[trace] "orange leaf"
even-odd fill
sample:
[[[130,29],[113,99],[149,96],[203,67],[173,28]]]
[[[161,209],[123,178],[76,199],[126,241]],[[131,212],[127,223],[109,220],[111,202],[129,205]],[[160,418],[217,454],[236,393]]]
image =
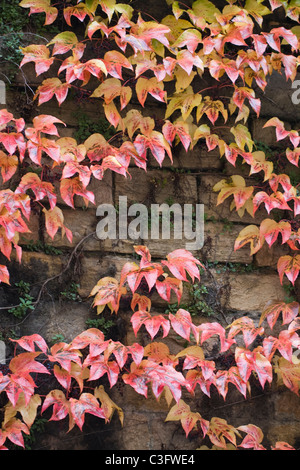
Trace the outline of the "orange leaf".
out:
[[[279,273],[280,281],[282,284],[284,273],[293,285],[294,285],[295,282],[298,276],[300,268],[300,255],[290,256],[291,255],[287,255],[285,256],[281,256],[278,261],[277,265],[277,269]]]
[[[262,246],[263,242],[263,238],[260,233],[259,228],[255,225],[250,225],[242,229],[237,238],[235,241],[234,248],[235,251],[239,249],[248,243],[250,243],[250,247],[251,249],[250,254],[251,256],[259,251],[259,250]]]
[[[68,89],[72,86],[68,83],[62,83],[60,79],[54,77],[54,78],[47,79],[42,82],[42,85],[39,86],[35,95],[35,99],[38,95],[39,99],[38,105],[40,105],[50,100],[55,95],[56,98],[60,106],[66,98],[68,93]]]
[[[286,302],[277,302],[273,303],[265,308],[262,313],[259,324],[261,324],[264,320],[266,318],[269,325],[272,330],[281,312],[282,316],[282,324],[284,325],[292,322],[297,316],[299,312],[299,302],[284,303]]]
[[[7,284],[10,284],[9,279],[9,273],[7,267],[3,265],[0,265],[0,283],[3,282]]]
[[[8,155],[4,153],[4,152],[0,150],[0,165],[3,182],[7,182],[8,180],[12,178],[16,171],[18,166],[18,159],[16,155]]]

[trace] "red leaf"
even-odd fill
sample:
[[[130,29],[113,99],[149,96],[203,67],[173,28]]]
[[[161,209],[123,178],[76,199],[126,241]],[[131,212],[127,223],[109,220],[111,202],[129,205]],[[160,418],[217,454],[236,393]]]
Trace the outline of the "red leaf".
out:
[[[160,281],[158,278],[155,285],[157,291],[161,298],[169,302],[171,297],[171,292],[174,291],[177,297],[177,301],[179,305],[182,296],[183,288],[182,281],[178,279],[165,275],[164,281]]]
[[[39,105],[40,105],[51,100],[52,97],[55,96],[60,106],[66,98],[68,93],[68,89],[70,88],[70,83],[62,83],[60,79],[54,77],[54,78],[47,79],[42,82],[42,85],[39,86],[35,95],[35,99],[38,95],[39,101]]]
[[[192,321],[191,316],[189,312],[183,309],[179,309],[174,316],[170,312],[169,317],[171,324],[172,328],[174,329],[176,333],[188,341],[190,341],[190,335],[192,330],[195,337],[197,344],[199,340],[199,333]]]
[[[295,319],[299,313],[299,302],[284,303],[286,302],[277,302],[273,303],[264,309],[261,316],[259,324],[261,324],[264,320],[266,318],[269,325],[272,330],[281,312],[282,316],[282,323],[283,325],[291,323]]]
[[[57,343],[51,347],[51,352],[48,356],[48,359],[52,362],[58,362],[66,371],[70,372],[72,363],[73,362],[80,366],[82,365],[80,357],[81,354],[77,352],[72,349],[72,351],[69,350],[69,345],[65,343]]]
[[[28,428],[25,423],[24,423],[18,419],[14,418],[13,418],[7,422],[4,426],[2,430],[2,433],[3,431],[5,437],[9,439],[10,441],[19,446],[24,447],[24,441],[22,433],[23,432],[29,436],[30,432]]]
[[[55,208],[57,197],[54,190],[54,186],[48,182],[42,181],[36,173],[30,172],[23,176],[20,183],[15,191],[15,194],[24,194],[27,190],[32,190],[35,195],[37,201],[41,200],[47,197],[49,201],[51,209]]]
[[[207,322],[209,323],[204,323],[198,326],[197,328],[200,333],[201,331],[201,344],[212,336],[217,335],[219,336],[220,340],[221,348],[221,352],[227,351],[230,347],[231,345],[235,343],[235,342],[232,338],[228,337],[228,340],[226,337],[226,333],[224,328],[219,323],[215,322]]]
[[[193,282],[195,278],[200,279],[200,274],[197,265],[203,266],[190,252],[184,249],[179,249],[172,252],[167,255],[167,261],[162,260],[162,264],[168,267],[172,274],[178,279],[183,281],[187,281],[186,272],[189,274]]]
[[[168,335],[170,328],[170,324],[168,320],[162,315],[157,315],[153,316],[148,312],[139,310],[132,315],[131,321],[135,335],[143,324],[150,335],[152,340],[159,330],[161,326],[163,330],[163,337],[166,337]]]
[[[24,349],[30,352],[35,352],[35,344],[39,347],[42,352],[47,353],[48,349],[47,343],[45,341],[41,336],[37,334],[35,334],[28,336],[24,336],[17,340],[10,338],[10,340],[17,343]]]
[[[266,357],[260,352],[262,348],[256,348],[252,351],[244,349],[237,347],[235,351],[235,358],[236,362],[241,378],[246,382],[247,382],[253,370],[257,375],[258,379],[263,389],[266,381],[270,383],[272,382],[272,366]]]
[[[90,191],[88,191],[78,177],[71,178],[61,179],[60,192],[63,199],[66,204],[74,209],[74,196],[76,195],[81,196],[84,200],[87,205],[90,201],[93,205],[95,202],[95,194]]]
[[[64,419],[69,413],[69,403],[66,398],[64,394],[61,390],[51,390],[46,397],[43,403],[41,412],[43,413],[48,407],[53,405],[53,412],[50,420],[56,421]]]
[[[10,284],[9,279],[9,273],[7,267],[3,265],[0,265],[0,283],[3,282],[7,284]]]
[[[72,398],[69,400],[70,406],[70,413],[75,422],[81,431],[83,426],[86,412],[88,413],[106,420],[103,410],[100,407],[99,403],[96,397],[89,393],[84,393],[80,396],[79,400]]]

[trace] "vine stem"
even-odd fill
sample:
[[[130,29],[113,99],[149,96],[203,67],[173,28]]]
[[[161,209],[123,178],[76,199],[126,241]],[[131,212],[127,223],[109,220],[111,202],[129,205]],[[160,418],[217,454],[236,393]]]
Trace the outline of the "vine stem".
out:
[[[70,255],[67,263],[63,270],[59,273],[49,278],[48,278],[44,281],[43,282],[38,294],[37,298],[33,303],[34,307],[22,321],[16,324],[8,326],[8,328],[17,326],[21,324],[28,318],[30,314],[34,312],[41,299],[44,290],[47,284],[52,281],[58,278],[66,272],[70,267],[72,261],[78,250],[80,246],[86,242],[90,237],[95,235],[96,231],[90,233],[80,240],[76,246],[74,248]],[[19,308],[20,304],[18,305],[4,307],[0,307],[0,311],[3,310],[9,310],[15,308]]]

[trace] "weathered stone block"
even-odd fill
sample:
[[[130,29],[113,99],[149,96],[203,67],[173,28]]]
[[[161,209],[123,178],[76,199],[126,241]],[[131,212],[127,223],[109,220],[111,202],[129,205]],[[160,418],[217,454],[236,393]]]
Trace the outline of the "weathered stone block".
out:
[[[26,219],[25,222],[30,232],[20,233],[19,241],[19,245],[26,245],[28,244],[37,242],[39,240],[40,220],[39,216],[33,213],[32,213],[28,222]]]
[[[50,245],[60,248],[73,248],[85,237],[90,234],[92,234],[82,246],[84,250],[94,251],[100,249],[100,240],[97,238],[95,233],[97,224],[96,211],[91,209],[85,210],[64,208],[63,210],[65,226],[72,231],[73,236],[72,243],[70,243],[66,236],[62,237],[60,228],[53,239],[50,236],[45,230],[44,234],[45,242]]]
[[[194,149],[186,152],[183,146],[181,145],[173,150],[173,163],[167,156],[162,163],[162,168],[175,168],[179,170],[187,170],[185,171],[195,170],[204,171],[202,170],[221,171],[224,165],[224,158],[220,158],[220,155],[218,149],[209,152],[207,149],[206,144],[197,144]],[[153,168],[157,168],[160,166],[151,154],[148,161],[148,167]]]
[[[277,142],[276,135],[276,128],[273,126],[263,128],[265,124],[270,118],[261,118],[259,119],[253,119],[251,124],[250,131],[251,131],[253,140],[259,143],[263,143],[271,148],[277,147],[275,148],[286,148],[286,141],[282,140]],[[285,129],[287,130],[291,130],[291,124],[284,121]]]
[[[205,234],[204,239],[205,239],[204,246],[200,251],[200,253],[205,253],[205,258],[210,261],[223,263],[232,262],[236,262],[250,264],[253,258],[250,254],[250,250],[248,245],[234,252],[234,243],[240,232],[245,227],[242,225],[234,224],[230,224],[227,226],[222,223],[205,222],[204,229]]]
[[[289,254],[289,248],[286,244],[282,245],[276,242],[270,248],[265,242],[261,249],[254,255],[255,265],[262,267],[270,267],[276,270],[278,260],[280,256],[283,256]]]
[[[82,259],[81,264],[81,275],[79,280],[80,286],[78,292],[81,297],[88,297],[92,289],[101,278],[108,276],[115,277],[119,280],[121,271],[124,264],[128,261],[133,261],[133,258],[119,256],[107,255],[102,257],[100,253],[93,256],[92,255],[86,256]]]
[[[243,314],[247,314],[247,312],[255,312],[262,313],[268,301],[282,301],[285,297],[286,294],[280,282],[278,274],[265,274],[255,272],[257,273],[243,274],[231,274],[229,279],[230,285],[230,291],[229,300],[227,304],[228,309],[242,312]]]
[[[137,203],[144,204],[147,206],[153,203],[168,203],[171,205],[174,203],[195,203],[197,200],[197,178],[191,174],[180,174],[166,169],[145,171],[138,168],[133,168],[129,170],[132,178],[125,178],[121,175],[116,174],[115,179],[115,203],[118,204],[119,196],[127,196],[128,200],[128,204]]]

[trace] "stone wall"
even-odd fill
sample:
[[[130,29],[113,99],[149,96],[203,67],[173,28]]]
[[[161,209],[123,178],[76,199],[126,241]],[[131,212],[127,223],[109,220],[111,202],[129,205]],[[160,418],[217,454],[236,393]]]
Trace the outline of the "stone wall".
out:
[[[22,237],[23,259],[21,266],[13,258],[9,266],[11,274],[11,287],[0,286],[1,307],[16,305],[18,298],[16,283],[23,279],[31,285],[30,293],[35,299],[39,294],[41,286],[45,287],[39,305],[24,319],[17,319],[6,311],[1,311],[0,331],[6,337],[13,331],[17,336],[38,333],[50,342],[60,334],[67,342],[86,328],[89,320],[98,318],[91,304],[90,291],[100,278],[108,275],[118,277],[124,262],[133,259],[133,245],[137,243],[129,240],[100,241],[95,234],[97,222],[96,207],[103,203],[118,204],[119,196],[127,196],[129,204],[136,202],[145,204],[171,202],[203,204],[205,212],[205,242],[202,249],[193,253],[208,266],[200,282],[208,288],[202,298],[205,308],[196,315],[195,321],[228,321],[246,315],[258,319],[267,301],[283,300],[288,292],[280,284],[275,265],[282,248],[276,244],[271,250],[265,249],[250,257],[248,246],[236,252],[233,248],[235,239],[241,229],[250,223],[258,224],[267,214],[261,209],[254,220],[248,214],[241,218],[229,209],[229,199],[221,206],[216,206],[217,195],[211,190],[216,182],[232,174],[241,174],[251,181],[243,166],[234,168],[224,159],[220,159],[218,150],[209,152],[199,143],[193,151],[186,153],[182,147],[176,148],[173,165],[166,159],[161,170],[152,158],[146,172],[135,167],[130,169],[131,177],[126,178],[114,173],[107,173],[103,181],[92,181],[91,188],[96,196],[96,206],[84,207],[80,198],[76,198],[74,210],[59,202],[64,211],[66,226],[73,231],[73,243],[57,235],[53,240],[44,232],[42,214],[35,214],[30,224],[32,232]],[[111,396],[125,411],[125,422],[122,430],[116,415],[109,426],[105,427],[92,417],[88,418],[85,433],[79,434],[75,431],[66,436],[51,424],[37,445],[38,448],[55,449],[83,448],[110,449],[147,449],[151,450],[194,449],[199,445],[198,435],[192,433],[187,440],[180,425],[176,423],[164,423],[168,408],[163,398],[160,402],[139,396],[132,389],[121,386],[112,390]],[[253,395],[246,402],[233,391],[228,404],[216,395],[210,400],[198,392],[193,405],[207,420],[216,414],[236,426],[251,422],[262,427],[269,441],[286,440],[295,446],[299,439],[299,409],[297,397],[274,386],[274,390],[253,389]],[[274,128],[262,129],[264,121],[275,114],[293,128],[300,128],[300,106],[292,105],[290,84],[283,76],[274,73],[263,97],[261,118],[250,117],[250,125],[255,141],[266,144],[274,150],[282,145],[276,142]],[[39,107],[34,103],[28,104],[22,93],[22,75],[8,91],[6,107],[16,115],[26,115],[30,119],[37,114],[52,114],[63,120],[68,126],[60,129],[61,136],[74,136],[78,128],[78,108],[94,121],[99,114],[99,103],[69,99],[59,108],[54,100]],[[105,320],[115,322],[108,332],[115,338],[129,344],[137,340],[130,328],[130,310],[124,301],[117,317],[104,314]],[[166,241],[149,239],[137,241],[148,246],[154,260],[164,258],[167,253],[184,245],[182,240]],[[174,333],[166,342],[173,354],[184,345]],[[167,306],[157,296],[152,295],[153,311],[164,312]],[[25,66],[24,70],[33,88],[46,77],[35,78],[30,67]],[[185,306],[194,305],[195,301],[190,291],[186,290],[183,299]],[[149,336],[141,329],[137,338],[145,346],[149,340]],[[146,108],[149,114],[161,115],[162,111],[158,106]],[[214,342],[207,345],[208,353],[214,354]],[[73,283],[80,284],[74,293],[72,289]],[[11,355],[8,347],[7,358]]]

